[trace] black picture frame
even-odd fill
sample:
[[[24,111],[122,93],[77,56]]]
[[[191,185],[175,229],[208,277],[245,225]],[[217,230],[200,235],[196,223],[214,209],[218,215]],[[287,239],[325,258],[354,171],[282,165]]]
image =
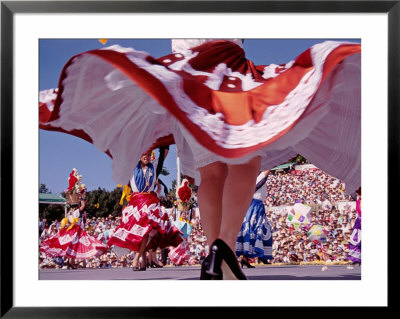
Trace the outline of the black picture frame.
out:
[[[6,318],[171,318],[186,317],[190,313],[176,307],[72,307],[14,307],[13,270],[13,247],[12,243],[13,233],[13,168],[13,63],[13,14],[18,13],[109,13],[128,12],[159,13],[198,12],[221,13],[227,12],[304,13],[388,13],[388,106],[389,110],[388,125],[388,187],[388,210],[394,209],[394,199],[397,195],[395,186],[399,179],[399,131],[398,127],[400,96],[400,33],[400,1],[284,1],[280,0],[266,1],[259,1],[1,1],[1,192],[0,235],[1,309],[0,316]],[[218,316],[226,316],[226,309],[222,307],[202,309],[200,314]],[[236,317],[259,313],[260,307],[242,308],[234,309]],[[291,307],[290,312],[297,311],[296,307]],[[284,310],[287,316],[289,310]],[[390,297],[387,304],[390,306]]]

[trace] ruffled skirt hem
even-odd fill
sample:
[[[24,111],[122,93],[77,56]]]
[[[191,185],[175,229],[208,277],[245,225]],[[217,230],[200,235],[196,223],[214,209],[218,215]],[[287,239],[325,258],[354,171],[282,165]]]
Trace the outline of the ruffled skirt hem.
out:
[[[62,229],[56,234],[41,243],[40,250],[41,251],[52,257],[62,257],[80,259],[85,259],[104,254],[107,251],[108,247],[100,241],[89,235],[78,225],[74,225],[71,229],[66,228]]]
[[[361,185],[361,135],[360,122],[361,106],[360,45],[328,41],[314,46],[285,65],[256,66],[244,58],[244,50],[230,41],[209,42],[182,53],[176,53],[156,59],[146,53],[116,46],[101,50],[90,51],[73,57],[65,66],[61,76],[58,91],[42,91],[40,98],[40,125],[42,129],[62,131],[85,139],[112,157],[113,179],[121,185],[133,170],[134,160],[151,147],[155,147],[160,139],[172,136],[182,161],[182,169],[184,174],[199,179],[197,168],[214,161],[220,161],[232,164],[242,164],[257,156],[262,156],[262,168],[269,169],[300,153],[319,168],[345,182],[347,190],[351,192]]]
[[[160,203],[157,195],[154,193],[133,193],[129,204],[123,210],[121,224],[115,230],[107,242],[109,246],[113,245],[131,250],[137,252],[143,240],[147,238],[146,249],[153,249],[179,245],[182,240],[180,236],[181,232],[170,223],[168,213],[164,207]]]

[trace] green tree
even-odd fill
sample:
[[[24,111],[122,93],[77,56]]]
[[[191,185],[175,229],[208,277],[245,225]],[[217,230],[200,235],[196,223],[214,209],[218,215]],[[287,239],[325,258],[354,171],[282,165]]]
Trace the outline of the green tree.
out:
[[[110,214],[114,217],[121,215],[122,207],[124,206],[120,205],[120,199],[122,195],[122,189],[120,188],[116,188],[109,193],[109,201],[110,205],[109,207],[110,209],[109,214]]]
[[[49,221],[53,221],[56,219],[60,220],[64,217],[65,213],[65,209],[64,205],[50,204],[46,204],[40,203],[38,208],[39,218],[45,218]],[[47,188],[47,187],[45,183],[41,183],[39,186],[39,193],[44,193],[48,194],[52,192]],[[65,198],[65,194],[63,197]]]
[[[296,156],[287,161],[288,162],[304,163],[308,163],[307,159],[301,155],[299,154],[296,155]]]
[[[98,217],[107,217],[111,215],[115,217],[120,215],[123,207],[119,204],[122,193],[122,188],[116,188],[110,192],[104,189],[98,188],[99,189],[87,192],[86,197],[86,209],[87,213],[91,216]]]
[[[45,204],[41,204],[42,208],[40,215],[41,218],[46,218],[49,224],[50,223],[56,219],[59,221],[64,218],[65,213],[65,209],[64,205],[51,204],[49,205]]]
[[[46,184],[42,183],[41,183],[39,187],[39,193],[50,193],[49,189],[47,188]]]

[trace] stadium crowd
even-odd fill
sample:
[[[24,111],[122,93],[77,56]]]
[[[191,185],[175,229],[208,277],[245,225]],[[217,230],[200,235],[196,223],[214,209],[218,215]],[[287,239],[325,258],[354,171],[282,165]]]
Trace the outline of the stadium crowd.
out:
[[[354,205],[350,205],[354,200],[351,196],[345,193],[345,188],[341,181],[314,167],[302,170],[292,169],[288,171],[274,172],[269,175],[267,182],[267,195],[264,202],[266,207],[267,217],[272,229],[273,243],[273,260],[260,260],[254,259],[249,261],[254,264],[263,263],[273,264],[282,263],[300,263],[331,262],[348,263],[347,255],[349,251],[349,239],[357,214]],[[185,263],[192,265],[200,264],[208,253],[208,247],[197,208],[192,208],[189,215],[191,220],[192,230],[189,240],[191,258]],[[123,255],[119,255],[111,248],[108,252],[102,255],[81,261],[78,266],[88,268],[118,268],[130,266],[134,256],[133,252]],[[84,227],[88,234],[106,243],[109,236],[120,223],[120,217],[112,217],[111,215],[106,218],[102,217],[91,217],[84,219]],[[288,209],[296,203],[304,203],[312,208],[308,223],[295,227],[288,221],[287,216]],[[57,232],[60,226],[60,221],[48,221],[44,219],[39,219],[39,243]],[[39,257],[39,268],[69,268],[68,263],[62,258],[51,258],[40,252]],[[313,225],[321,225],[324,235],[324,240],[317,241],[309,238],[308,232]],[[165,250],[157,249],[156,254],[159,261],[166,265],[172,265]],[[171,221],[180,218],[175,206],[169,209]],[[173,199],[164,197],[160,200],[172,207]],[[348,205],[337,205],[341,202]]]

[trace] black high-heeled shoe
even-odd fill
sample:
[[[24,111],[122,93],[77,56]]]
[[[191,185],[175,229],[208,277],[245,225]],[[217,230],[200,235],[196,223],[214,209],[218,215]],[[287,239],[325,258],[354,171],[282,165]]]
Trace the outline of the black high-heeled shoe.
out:
[[[200,280],[222,280],[222,270],[220,273],[213,275],[209,274],[206,270],[210,267],[209,266],[210,255],[208,255],[203,261],[201,265],[201,269]]]
[[[205,271],[207,274],[215,276],[216,275],[222,275],[221,264],[223,260],[226,263],[232,272],[235,277],[240,280],[247,280],[247,278],[241,270],[239,264],[235,255],[228,245],[220,239],[216,239],[212,245],[211,244],[208,266]]]

